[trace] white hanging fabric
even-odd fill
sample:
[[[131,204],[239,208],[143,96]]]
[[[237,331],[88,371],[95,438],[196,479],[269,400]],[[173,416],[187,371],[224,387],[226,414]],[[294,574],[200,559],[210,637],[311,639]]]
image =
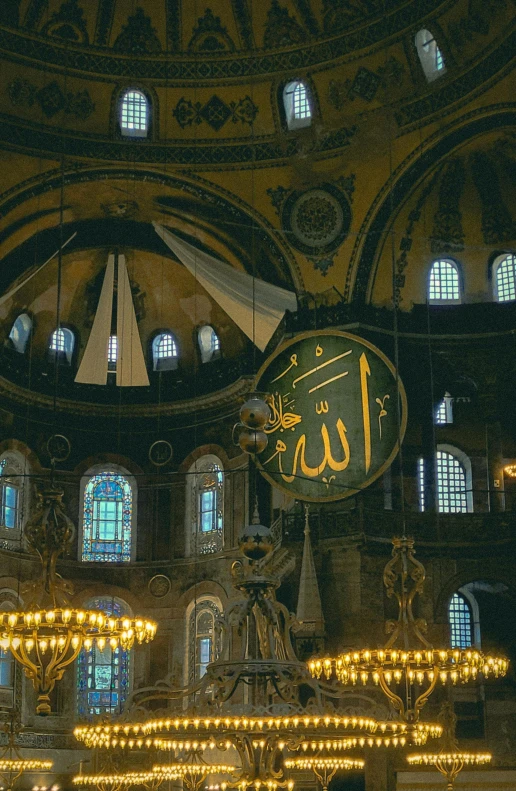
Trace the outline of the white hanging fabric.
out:
[[[114,255],[110,255],[108,261],[98,305],[90,335],[75,380],[80,383],[105,385],[107,381],[108,367],[108,347],[111,330],[114,277]]]
[[[120,386],[149,386],[149,381],[135,313],[129,278],[125,261],[125,256],[119,254],[118,259],[117,317],[118,356],[116,370],[116,383]]]
[[[248,274],[240,271],[182,240],[159,223],[153,222],[155,230],[169,248],[228,315],[255,344],[261,351],[265,349],[287,310],[294,312],[297,308],[297,298],[295,293],[255,278]]]
[[[52,256],[20,283],[0,298],[0,307],[8,300],[12,297],[36,275],[49,263],[58,256],[60,251],[64,249],[76,236],[78,232],[75,232]]]

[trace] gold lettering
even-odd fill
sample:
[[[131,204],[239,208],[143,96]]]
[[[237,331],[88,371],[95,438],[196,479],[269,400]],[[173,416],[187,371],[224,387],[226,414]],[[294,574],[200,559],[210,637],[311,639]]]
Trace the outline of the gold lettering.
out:
[[[329,379],[310,389],[308,392],[310,394],[319,389],[343,377],[348,375],[349,371],[346,371]]]
[[[298,377],[293,381],[292,387],[295,389],[296,384],[303,379],[308,376],[335,362],[340,359],[352,353],[352,350],[349,350],[317,366]]]
[[[371,373],[366,354],[362,353],[359,359],[360,369],[360,378],[362,401],[363,422],[364,436],[364,447],[365,469],[366,475],[369,471],[371,462],[371,436],[370,415],[368,385],[367,378]]]
[[[346,434],[346,428],[340,417],[335,424],[338,432],[343,452],[343,457],[342,461],[335,460],[332,453],[328,430],[324,422],[321,428],[321,436],[323,441],[324,451],[324,456],[320,464],[316,467],[312,467],[307,464],[305,455],[306,449],[306,434],[301,435],[297,442],[294,457],[292,468],[292,474],[288,475],[283,471],[281,454],[278,465],[280,473],[287,483],[292,483],[297,475],[298,464],[303,475],[310,478],[314,478],[321,474],[329,466],[334,472],[340,472],[346,469],[350,460],[350,449]],[[276,452],[268,461],[272,460],[279,453],[285,452],[279,446],[279,441],[276,445]]]
[[[290,429],[293,430],[297,424],[302,421],[302,416],[293,412],[283,411],[283,403],[282,398],[278,393],[267,398],[271,409],[272,418],[268,425],[263,429],[267,434],[271,434],[280,429],[281,431]],[[294,403],[292,400],[290,403]]]
[[[278,376],[270,382],[273,383],[279,380],[280,379],[289,372],[292,368],[293,367],[298,365],[297,356],[297,354],[293,353],[295,354],[291,355],[290,360],[291,364]]]
[[[322,401],[315,405],[316,413],[319,415],[323,413],[327,414],[328,410],[328,402],[326,401]]]
[[[390,394],[386,394],[381,400],[378,396],[375,400],[380,407],[380,411],[378,417],[379,432],[380,440],[382,439],[382,418],[388,414],[385,408],[385,404],[386,400],[390,398]]]
[[[323,348],[318,344],[316,348],[316,356],[319,357],[323,354]]]

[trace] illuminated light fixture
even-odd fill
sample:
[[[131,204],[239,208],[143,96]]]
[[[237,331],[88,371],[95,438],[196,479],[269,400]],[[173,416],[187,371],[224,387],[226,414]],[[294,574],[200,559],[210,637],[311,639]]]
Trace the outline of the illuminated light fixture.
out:
[[[0,756],[0,776],[2,784],[11,791],[17,780],[26,772],[47,772],[51,770],[53,766],[53,761],[49,759],[22,758],[15,744],[15,737],[16,733],[12,721],[9,723],[5,723],[2,727],[3,732],[7,734],[8,743]]]
[[[142,786],[151,791],[155,791],[161,784],[164,780],[151,771],[145,772],[128,771],[130,772],[93,774],[85,774],[81,773],[73,778],[73,784],[77,786],[91,786],[95,787],[101,791],[118,791],[129,788],[133,786]],[[171,774],[170,779],[177,779],[178,776],[174,777]]]
[[[427,753],[415,754],[407,756],[407,760],[410,765],[417,765],[434,766],[447,779],[447,791],[453,791],[455,779],[465,766],[473,767],[485,765],[491,762],[493,756],[487,752],[468,752],[460,750],[455,736],[456,718],[452,705],[448,703],[443,708],[443,718],[445,722],[445,728],[444,745],[439,753]]]
[[[345,693],[338,685],[322,683],[312,677],[305,662],[299,660],[292,645],[292,618],[288,609],[275,597],[289,556],[285,550],[274,552],[269,529],[253,522],[243,532],[240,548],[245,558],[232,563],[233,586],[239,593],[226,605],[222,627],[224,638],[219,657],[207,665],[205,673],[187,690],[170,690],[170,699],[194,700],[178,716],[166,711],[160,716],[155,713],[146,720],[78,725],[74,731],[75,738],[89,748],[111,750],[173,750],[175,763],[156,767],[156,772],[180,774],[190,791],[201,791],[208,773],[229,772],[234,776],[220,784],[221,791],[231,788],[270,791],[294,787],[282,759],[285,750],[297,750],[302,742],[355,740],[352,746],[387,746],[424,745],[428,738],[440,736],[443,728],[437,723],[409,723],[395,719],[380,721],[369,716],[351,715],[338,707]],[[204,757],[215,749],[236,751],[234,766],[206,763]],[[140,710],[145,703],[168,698],[161,687],[135,694],[134,703]],[[232,659],[229,639],[235,626],[242,636],[240,656]],[[303,688],[303,701],[298,693]]]
[[[508,476],[512,478],[516,478],[516,464],[512,464],[504,467],[504,471]]]
[[[90,652],[95,646],[102,650],[107,646],[114,650],[119,646],[128,651],[135,642],[150,642],[154,637],[157,629],[155,622],[142,618],[116,617],[99,610],[74,608],[69,605],[69,597],[73,590],[71,584],[61,579],[55,571],[57,559],[71,541],[74,530],[73,524],[64,511],[62,504],[63,492],[53,487],[38,494],[38,503],[34,514],[25,526],[24,534],[30,547],[38,553],[42,564],[42,577],[31,589],[31,601],[26,610],[0,612],[0,647],[9,650],[31,680],[38,695],[37,714],[47,715],[51,712],[50,695],[57,681],[61,679],[66,669],[77,657],[82,649]]]
[[[323,791],[327,791],[329,784],[337,772],[342,770],[351,771],[355,769],[363,769],[365,764],[364,760],[360,759],[351,759],[336,757],[329,757],[311,756],[313,757],[291,758],[285,760],[285,768],[303,770],[311,770],[321,784]]]
[[[426,744],[429,737],[436,738],[442,734],[442,727],[434,723],[418,723],[417,728],[400,735],[347,737],[346,739],[306,740],[301,742],[298,749],[304,752],[310,750],[314,752],[319,751],[333,752],[350,750],[354,748],[375,747],[404,747],[411,744],[422,746]]]
[[[392,558],[386,565],[383,577],[388,598],[397,598],[399,606],[398,620],[386,621],[386,632],[392,635],[383,649],[363,649],[345,652],[334,658],[312,658],[308,664],[311,674],[319,679],[323,674],[328,680],[334,674],[343,685],[365,685],[371,682],[381,688],[400,717],[410,730],[419,722],[420,712],[439,683],[462,684],[484,678],[505,676],[509,663],[506,658],[487,655],[475,649],[434,648],[425,637],[426,621],[414,618],[413,602],[417,594],[423,593],[425,574],[424,566],[414,558],[414,541],[410,538],[393,538]]]
[[[215,775],[232,775],[240,769],[235,765],[213,764],[201,762],[177,762],[161,765],[157,765],[153,767],[153,772],[160,782],[167,780],[181,778],[183,785],[189,791],[199,791],[208,776]]]

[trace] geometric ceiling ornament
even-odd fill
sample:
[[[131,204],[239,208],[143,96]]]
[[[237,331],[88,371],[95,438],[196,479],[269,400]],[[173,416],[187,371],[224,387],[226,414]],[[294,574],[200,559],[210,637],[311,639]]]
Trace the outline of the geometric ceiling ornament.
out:
[[[330,253],[336,250],[345,239],[349,231],[352,217],[349,203],[343,192],[331,184],[325,184],[320,187],[301,192],[295,191],[288,197],[283,206],[282,213],[282,222],[288,241],[297,249],[307,255],[320,255]]]
[[[263,429],[269,438],[268,448],[256,456],[256,463],[263,476],[275,487],[295,498],[315,502],[334,501],[356,494],[378,478],[393,463],[404,435],[407,419],[407,401],[403,386],[392,363],[379,349],[360,337],[331,329],[302,333],[283,344],[266,360],[257,374],[254,386],[255,391],[266,393],[272,416],[270,421]]]

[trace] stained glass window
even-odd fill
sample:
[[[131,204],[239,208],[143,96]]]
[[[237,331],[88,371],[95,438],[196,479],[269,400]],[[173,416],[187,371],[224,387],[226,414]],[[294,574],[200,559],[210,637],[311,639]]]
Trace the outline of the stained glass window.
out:
[[[191,489],[191,536],[190,543],[194,554],[207,554],[220,551],[223,547],[224,476],[223,469],[219,460],[214,456],[204,456],[191,467],[188,482]]]
[[[448,260],[436,260],[432,265],[430,272],[428,297],[430,302],[460,302],[460,289],[458,269],[454,263]]]
[[[454,648],[466,649],[472,645],[472,624],[471,611],[465,597],[456,592],[452,596],[449,604],[448,615],[451,633],[451,647]]]
[[[306,84],[301,81],[297,80],[287,84],[284,89],[283,94],[283,99],[288,128],[293,129],[299,128],[310,125],[312,116],[309,92]]]
[[[164,332],[156,336],[152,343],[154,370],[169,370],[177,368],[178,351],[177,344],[173,336],[170,332]]]
[[[198,340],[201,356],[201,361],[205,363],[220,356],[220,340],[214,329],[209,325],[200,326],[198,333]]]
[[[17,352],[24,353],[29,339],[32,328],[32,320],[25,312],[17,317],[13,325],[9,334],[9,337],[13,344],[13,345]]]
[[[115,472],[102,472],[89,479],[84,491],[82,561],[113,562],[129,562],[131,558],[132,504],[132,490],[127,478]]]
[[[417,33],[415,41],[418,54],[423,70],[428,81],[432,81],[441,75],[446,71],[444,58],[440,49],[432,33],[426,29],[422,29]]]
[[[495,272],[496,286],[496,297],[498,302],[512,301],[516,300],[516,254],[510,254],[498,259],[499,263],[496,266]]]
[[[135,90],[128,90],[123,96],[121,106],[120,125],[123,136],[143,137],[147,137],[148,127],[148,103],[146,97],[141,91]]]
[[[8,459],[5,458],[0,461],[0,526],[10,529],[18,528],[19,494],[19,488],[17,484],[8,477],[10,472],[12,472]]]
[[[217,618],[221,616],[221,609],[215,601],[206,598],[197,601],[191,613],[189,621],[189,682],[191,683],[203,677],[209,664],[218,658],[220,647],[216,638],[216,630],[215,626]]]
[[[120,714],[122,710],[129,691],[130,667],[130,651],[125,651],[119,647],[113,650],[108,645],[101,651],[96,647],[89,651],[82,649],[77,660],[77,706],[78,714],[84,717],[93,715]],[[111,597],[96,597],[85,604],[85,608],[98,609],[110,615],[115,615],[119,616],[127,614],[128,610],[124,603]]]
[[[468,509],[467,504],[466,475],[465,470],[459,459],[447,452],[438,450],[436,458],[437,468],[437,480],[438,510],[442,513],[454,513],[467,512]]]

